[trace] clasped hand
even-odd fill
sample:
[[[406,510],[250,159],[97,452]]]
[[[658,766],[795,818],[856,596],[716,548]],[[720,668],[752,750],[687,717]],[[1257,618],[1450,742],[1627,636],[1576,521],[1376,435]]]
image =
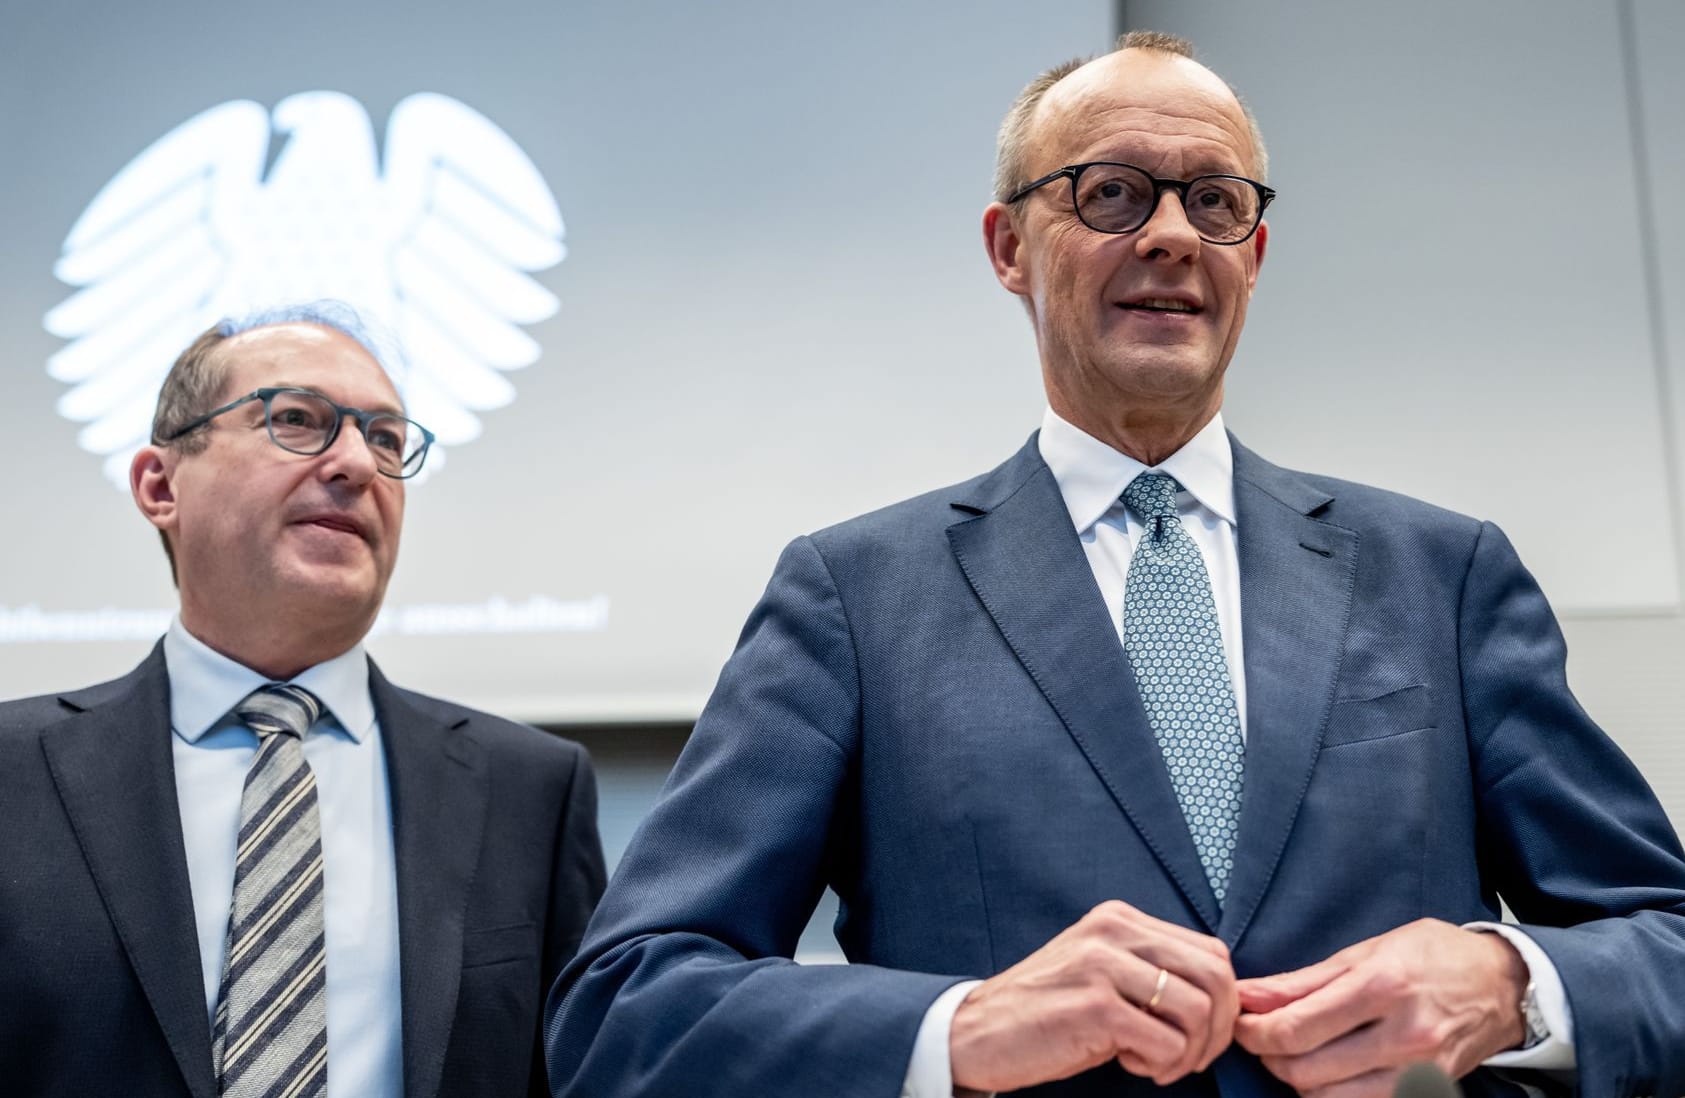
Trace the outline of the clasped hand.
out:
[[[955,1087],[989,1091],[1010,1090],[1066,1077],[1114,1059],[1128,1071],[1163,1085],[1206,1067],[1230,1044],[1239,1008],[1237,985],[1226,946],[1219,940],[1149,916],[1120,901],[1107,901],[1022,961],[972,990],[955,1013],[949,1038]],[[1158,986],[1161,968],[1167,974],[1161,991]]]
[[[1438,920],[1423,919],[1344,949],[1321,963],[1292,972],[1238,982],[1242,1013],[1234,1029],[1237,1043],[1260,1057],[1267,1068],[1301,1094],[1318,1098],[1385,1098],[1392,1095],[1403,1068],[1414,1062],[1433,1062],[1454,1079],[1465,1075],[1494,1053],[1520,1045],[1526,1033],[1519,1006],[1527,981],[1527,967],[1514,947],[1497,934],[1473,932]]]
[[[1222,941],[1147,915],[1120,901],[1107,901],[1014,967],[975,987],[956,1011],[949,1037],[955,1088],[1004,1091],[1060,1079],[1115,1059],[1125,1070],[1163,1085],[1207,1068],[1234,1040],[1260,1057],[1269,1070],[1302,1094],[1326,1098],[1388,1096],[1404,1066],[1425,1059],[1460,1077],[1495,1052],[1519,1044],[1523,1033],[1518,1006],[1527,971],[1512,946],[1496,935],[1475,933],[1435,920],[1422,920],[1360,943],[1308,968],[1262,978],[1238,981]]]

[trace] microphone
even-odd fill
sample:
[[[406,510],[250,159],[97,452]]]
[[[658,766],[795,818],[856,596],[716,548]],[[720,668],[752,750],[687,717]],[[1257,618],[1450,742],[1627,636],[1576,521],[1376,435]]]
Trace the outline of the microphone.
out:
[[[1405,1068],[1393,1093],[1393,1098],[1461,1098],[1462,1092],[1446,1073],[1430,1063],[1418,1063]]]

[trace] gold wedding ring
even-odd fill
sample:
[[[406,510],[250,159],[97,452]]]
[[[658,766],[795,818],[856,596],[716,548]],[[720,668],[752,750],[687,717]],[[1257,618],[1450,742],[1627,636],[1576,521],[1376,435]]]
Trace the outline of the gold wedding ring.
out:
[[[1169,975],[1166,969],[1162,967],[1159,970],[1153,993],[1144,1005],[1142,1009],[1149,1013],[1153,1013],[1168,983]]]

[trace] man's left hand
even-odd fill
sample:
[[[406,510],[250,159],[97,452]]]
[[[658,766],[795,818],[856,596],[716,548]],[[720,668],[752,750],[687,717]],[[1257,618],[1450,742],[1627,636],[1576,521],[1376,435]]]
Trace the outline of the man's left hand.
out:
[[[1430,1061],[1457,1079],[1495,1053],[1520,1045],[1526,1035],[1520,1007],[1529,972],[1517,951],[1499,935],[1466,930],[1438,920],[1423,919],[1346,948],[1323,962],[1299,970],[1238,982],[1242,1012],[1234,1038],[1300,1094],[1317,1098],[1387,1098],[1405,1066]]]

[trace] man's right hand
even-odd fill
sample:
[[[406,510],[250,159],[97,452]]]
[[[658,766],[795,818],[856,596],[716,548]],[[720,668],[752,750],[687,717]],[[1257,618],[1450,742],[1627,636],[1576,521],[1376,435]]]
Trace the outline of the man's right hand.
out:
[[[950,1032],[951,1065],[955,1087],[999,1092],[1061,1079],[1114,1059],[1127,1071],[1165,1085],[1207,1066],[1228,1047],[1239,1011],[1237,987],[1227,948],[1221,940],[1151,917],[1116,899],[1101,904],[1022,962],[973,988],[956,1011]],[[1161,968],[1168,976],[1150,1011]]]

